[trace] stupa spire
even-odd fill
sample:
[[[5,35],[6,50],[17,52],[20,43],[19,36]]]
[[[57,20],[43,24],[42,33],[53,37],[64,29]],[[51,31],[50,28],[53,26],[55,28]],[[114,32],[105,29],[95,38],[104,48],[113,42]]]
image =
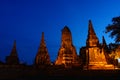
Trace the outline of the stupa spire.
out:
[[[17,53],[16,44],[16,40],[14,40],[14,42],[13,47],[11,51],[10,56],[7,56],[6,59],[6,63],[9,64],[19,64],[19,59]]]
[[[14,40],[14,42],[12,50],[10,56],[17,56],[16,44],[16,40]]]
[[[45,41],[44,38],[44,32],[42,32],[41,42],[40,43],[40,47],[43,47],[41,46],[46,47]],[[39,49],[40,49],[40,48],[39,47]]]
[[[108,47],[105,39],[103,35],[102,37],[102,46],[104,49],[104,51],[108,52]]]
[[[92,22],[93,21],[89,20],[88,31],[88,33],[86,45],[89,46],[98,46],[99,42],[95,32],[93,28]]]
[[[44,32],[42,32],[42,35],[39,49],[38,50],[35,60],[35,64],[39,65],[37,64],[44,65],[50,65],[51,61],[50,63],[50,58],[48,52],[48,50],[47,50],[44,38]]]
[[[102,36],[102,42],[103,46],[107,46],[104,36]]]
[[[89,24],[88,28],[89,26],[88,34],[91,34],[96,35],[94,30],[93,27],[92,22],[93,21],[89,20]]]

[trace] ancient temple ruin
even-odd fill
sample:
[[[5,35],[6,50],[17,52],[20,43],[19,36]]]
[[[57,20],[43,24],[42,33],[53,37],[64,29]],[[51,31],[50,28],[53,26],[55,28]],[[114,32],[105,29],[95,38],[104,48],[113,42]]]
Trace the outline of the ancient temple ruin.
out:
[[[112,44],[113,46],[112,45],[113,48],[111,50],[111,54],[109,54],[109,55],[111,59],[113,64],[119,67],[120,67],[120,45],[118,44]]]
[[[35,64],[38,65],[50,65],[51,64],[50,59],[47,48],[45,42],[44,37],[44,33],[42,31],[42,35],[39,49],[38,50],[35,60]]]
[[[82,47],[81,49],[81,53],[80,53],[83,59],[83,61],[86,61],[82,63],[84,64],[82,65],[85,65],[85,68],[88,69],[112,69],[115,67],[112,65],[108,65],[107,59],[105,54],[106,54],[104,49],[106,49],[103,47],[105,46],[105,42],[104,42],[104,46],[99,43],[99,41],[93,28],[91,20],[89,20],[88,30],[88,34],[86,42],[86,47]]]
[[[57,60],[55,61],[55,65],[62,65],[62,64],[66,66],[64,67],[70,67],[70,66],[78,64],[78,60],[79,62],[78,58],[75,47],[74,46],[72,43],[72,37],[70,29],[66,26],[62,29],[61,45],[61,46],[58,52]]]
[[[9,57],[8,55],[6,58],[6,63],[9,64],[19,64],[19,60],[16,47],[16,42],[15,40],[13,46],[12,50]]]
[[[120,65],[120,53],[119,55],[120,50],[120,46],[115,50],[108,51],[110,50],[107,45],[105,39],[103,35],[102,39],[102,43],[100,43],[98,38],[93,28],[93,26],[91,20],[89,20],[88,29],[88,33],[86,41],[86,46],[80,48],[80,52],[78,56],[76,50],[76,49],[74,45],[73,46],[72,38],[72,34],[69,28],[66,26],[61,30],[62,34],[61,39],[61,44],[58,53],[56,61],[55,62],[54,61],[55,65],[53,63],[53,66],[63,65],[65,68],[69,68],[76,67],[76,66],[83,69],[97,69],[95,70],[102,69],[115,69],[114,64],[115,63],[114,60],[117,60],[117,63],[119,60],[119,67]],[[44,38],[44,34],[42,31],[42,35],[39,48],[37,53],[35,57],[34,64],[38,66],[44,65],[51,65],[50,57],[48,52]],[[6,57],[6,63],[8,64],[12,64],[14,65],[19,64],[19,59],[17,54],[16,45],[16,41],[14,41],[14,44],[11,53],[9,54],[11,55]],[[45,66],[41,66],[43,67]]]

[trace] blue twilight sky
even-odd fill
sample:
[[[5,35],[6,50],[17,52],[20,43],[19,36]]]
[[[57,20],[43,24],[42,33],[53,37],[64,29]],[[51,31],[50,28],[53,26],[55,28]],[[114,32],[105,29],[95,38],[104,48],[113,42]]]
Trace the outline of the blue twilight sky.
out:
[[[6,62],[5,61],[5,57],[9,55],[13,46],[13,43],[15,39],[17,43],[17,49],[20,61],[23,63],[32,64],[34,61],[40,42],[42,31],[45,35],[45,39],[49,54],[50,54],[51,61],[55,61],[57,57],[58,51],[60,47],[61,37],[61,29],[66,25],[71,29],[72,35],[73,43],[76,48],[77,52],[78,55],[79,53],[79,48],[86,45],[86,41],[88,28],[88,20],[91,19],[93,24],[94,29],[101,43],[103,34],[106,40],[107,44],[108,44],[115,41],[107,36],[109,36],[110,35],[104,33],[105,27],[110,23],[112,18],[118,16],[120,16],[120,0],[0,0],[0,61]]]

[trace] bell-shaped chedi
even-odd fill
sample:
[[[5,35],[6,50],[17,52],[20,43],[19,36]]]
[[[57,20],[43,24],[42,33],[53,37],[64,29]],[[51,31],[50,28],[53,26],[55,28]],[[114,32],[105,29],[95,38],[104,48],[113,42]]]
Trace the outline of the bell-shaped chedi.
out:
[[[9,64],[19,64],[19,59],[17,53],[16,45],[16,41],[15,40],[13,46],[10,56],[7,56],[6,59],[6,63]]]
[[[44,38],[44,33],[42,31],[42,36],[39,49],[38,50],[35,60],[35,64],[38,65],[50,65],[51,64],[50,59],[47,48],[46,47],[45,41]]]
[[[59,50],[57,60],[55,61],[55,65],[60,65],[64,64],[66,66],[73,65],[77,63],[77,55],[76,50],[73,44],[72,43],[72,37],[71,32],[67,26],[65,26],[62,30],[62,35],[61,42],[61,46]]]

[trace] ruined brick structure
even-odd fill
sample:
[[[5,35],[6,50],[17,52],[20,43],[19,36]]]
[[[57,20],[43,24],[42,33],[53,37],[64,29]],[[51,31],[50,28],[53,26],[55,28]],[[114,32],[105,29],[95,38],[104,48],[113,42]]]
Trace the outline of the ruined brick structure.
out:
[[[70,29],[66,26],[62,29],[62,32],[61,45],[61,46],[58,52],[57,61],[56,59],[55,65],[62,65],[62,64],[66,66],[67,67],[77,64],[78,64],[77,58],[78,58],[75,47],[74,46],[72,43],[72,37]]]
[[[86,47],[82,47],[80,52],[82,53],[80,53],[83,59],[83,61],[86,61],[82,63],[84,64],[82,65],[85,65],[87,69],[102,69],[113,68],[113,65],[108,65],[107,58],[105,54],[106,54],[104,48],[105,50],[105,44],[106,46],[105,41],[106,40],[103,40],[103,44],[102,45],[100,44],[98,39],[93,28],[91,20],[89,20],[88,30],[88,34],[86,42]]]
[[[16,42],[15,40],[13,46],[12,50],[9,57],[8,55],[6,58],[6,63],[9,64],[19,64],[19,60],[16,47]]]
[[[50,65],[51,64],[50,59],[47,48],[45,42],[44,37],[44,33],[42,31],[42,36],[39,49],[38,50],[35,60],[35,64],[38,65]]]

